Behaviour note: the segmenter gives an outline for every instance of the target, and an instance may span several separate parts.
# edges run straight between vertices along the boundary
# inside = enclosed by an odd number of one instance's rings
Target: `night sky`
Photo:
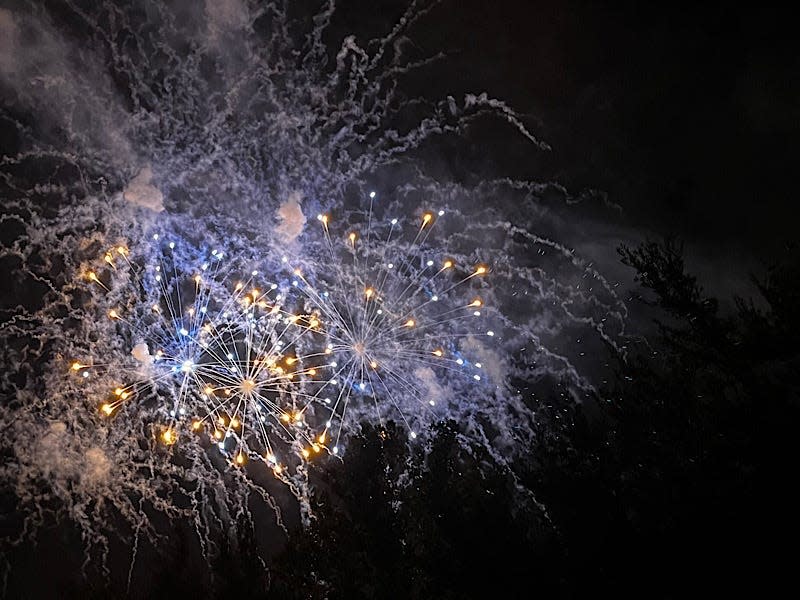
[[[793,431],[799,412],[800,273],[794,173],[800,142],[800,53],[793,19],[770,6],[515,1],[339,2],[326,21],[319,2],[257,3],[0,1],[0,369],[0,447],[0,598],[222,597],[291,598],[683,597],[772,593],[788,577],[791,555],[777,552],[796,526]],[[259,334],[258,353],[280,337],[267,311],[274,306],[307,329],[294,348],[276,346],[276,362],[295,354],[299,379],[330,367],[315,356],[335,355],[330,377],[344,401],[331,403],[315,388],[275,388],[255,413],[258,368],[231,384],[236,403],[217,413],[207,403],[225,365]],[[212,348],[196,343],[205,317],[228,327]],[[245,438],[248,422],[271,405],[272,428]],[[384,36],[409,16],[412,20],[366,68]],[[176,365],[154,385],[159,349]],[[315,56],[299,49],[318,32]],[[469,100],[484,92],[503,104]]]

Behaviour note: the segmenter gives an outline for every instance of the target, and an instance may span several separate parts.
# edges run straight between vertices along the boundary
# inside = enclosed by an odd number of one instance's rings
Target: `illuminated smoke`
[[[416,434],[438,417],[456,420],[466,441],[483,444],[496,460],[513,470],[514,459],[538,440],[534,394],[518,390],[517,380],[559,389],[565,405],[591,396],[601,375],[591,369],[608,347],[624,351],[627,311],[612,282],[574,248],[580,236],[559,211],[577,201],[557,184],[499,179],[469,187],[431,176],[415,152],[439,136],[461,137],[478,120],[491,118],[541,151],[549,148],[507,104],[482,92],[431,102],[402,96],[403,75],[442,58],[410,55],[400,41],[428,11],[414,4],[390,32],[373,40],[341,39],[330,57],[324,39],[335,7],[332,1],[314,18],[292,23],[279,2],[250,13],[247,3],[208,1],[202,11],[145,1],[131,5],[67,3],[83,44],[62,33],[59,17],[33,7],[0,11],[0,86],[11,107],[0,115],[21,141],[18,152],[0,158],[4,203],[1,259],[13,271],[13,296],[3,295],[0,341],[3,393],[13,399],[2,406],[0,440],[7,458],[0,473],[27,519],[9,543],[27,539],[53,510],[79,527],[87,546],[87,563],[104,570],[112,536],[126,532],[158,546],[154,513],[191,522],[205,556],[213,555],[219,535],[230,535],[255,498],[275,509],[277,523],[284,525],[274,497],[253,468],[269,466],[268,448],[257,448],[267,464],[237,465],[235,449],[208,448],[207,438],[179,429],[181,380],[197,372],[184,358],[169,385],[142,385],[128,401],[105,412],[115,388],[153,377],[157,347],[142,328],[159,333],[150,311],[158,288],[137,283],[140,273],[113,249],[123,246],[138,265],[151,265],[172,241],[177,278],[191,282],[196,270],[224,255],[225,277],[207,278],[212,293],[230,292],[236,278],[259,277],[291,289],[296,267],[317,291],[345,281],[363,303],[366,279],[331,256],[317,223],[306,224],[306,215],[335,214],[342,231],[372,232],[365,207],[372,189],[402,176],[406,179],[376,200],[375,233],[395,216],[415,231],[425,209],[445,214],[423,246],[405,266],[406,281],[431,261],[452,260],[466,277],[479,264],[490,269],[479,298],[485,305],[479,326],[448,325],[437,340],[462,340],[444,349],[458,376],[429,363],[435,354],[409,367],[420,397],[398,395],[397,419],[422,400],[435,402],[435,411],[409,428]],[[309,519],[307,471],[296,453],[311,446],[331,416],[347,423],[346,410],[324,417],[324,398],[313,389],[315,433],[282,438],[293,467],[277,473]],[[350,403],[351,427],[361,419],[378,420],[370,393]],[[547,194],[563,200],[556,208],[541,199]],[[16,117],[21,113],[35,116],[33,126]],[[339,443],[345,461],[347,424]],[[202,400],[193,387],[190,408]]]

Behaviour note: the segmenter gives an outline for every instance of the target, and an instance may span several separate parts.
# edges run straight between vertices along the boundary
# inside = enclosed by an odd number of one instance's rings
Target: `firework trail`
[[[388,34],[361,42],[349,35],[332,46],[325,38],[336,10],[331,1],[310,19],[290,16],[287,3],[207,2],[203,11],[153,2],[122,3],[65,1],[52,8],[33,3],[0,10],[0,84],[4,101],[0,122],[13,147],[0,161],[3,203],[1,260],[14,279],[13,291],[2,296],[2,446],[8,458],[0,476],[26,516],[10,542],[26,539],[54,513],[79,525],[86,545],[86,562],[105,566],[110,534],[159,543],[151,512],[191,522],[205,554],[216,552],[215,535],[250,517],[249,499],[260,497],[283,523],[273,484],[252,474],[259,467],[279,477],[308,513],[307,460],[346,452],[346,436],[364,420],[404,422],[412,443],[424,443],[426,425],[446,417],[458,421],[464,441],[483,444],[499,462],[513,469],[513,459],[537,440],[535,390],[558,385],[566,404],[593,394],[600,374],[589,372],[585,355],[624,349],[626,309],[611,283],[568,243],[557,241],[564,217],[541,199],[556,194],[568,205],[576,200],[557,184],[498,179],[470,187],[431,176],[414,153],[439,136],[465,136],[475,120],[493,118],[543,151],[548,149],[508,105],[483,93],[437,101],[403,96],[403,76],[443,58],[409,52],[407,38],[431,8],[414,2]],[[376,194],[382,180],[404,181]]]

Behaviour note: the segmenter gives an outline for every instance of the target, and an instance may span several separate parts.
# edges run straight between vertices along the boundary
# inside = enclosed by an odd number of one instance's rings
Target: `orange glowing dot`
[[[367,298],[369,298],[373,295],[374,291],[372,288],[368,288],[365,290],[365,294]]]
[[[427,224],[428,223],[433,219],[433,215],[430,213],[425,213],[423,216],[423,224]]]
[[[377,369],[378,365],[379,364],[375,361],[371,361],[370,363],[370,367],[374,369]]]
[[[244,284],[240,282],[238,283],[237,283],[235,287],[235,291],[237,291],[241,290],[244,286]]]
[[[484,266],[478,266],[476,269],[476,274],[484,274],[487,272],[487,268]]]
[[[128,251],[125,247],[121,246],[120,246],[115,250],[121,255],[126,255]]]
[[[285,422],[289,422],[291,418],[289,414],[285,413],[281,415],[281,420],[283,420]]]
[[[117,311],[112,309],[113,310],[110,310],[108,314],[110,318],[114,319],[118,318],[118,315]]]
[[[198,420],[194,420],[192,424],[191,428],[195,431],[199,430],[202,424],[202,421]]]
[[[217,429],[217,430],[214,431],[214,438],[218,440],[222,439],[223,435],[221,431]]]
[[[85,367],[84,366],[78,362],[74,362],[71,366],[71,369],[77,371]]]
[[[469,305],[473,307],[478,307],[482,306],[482,302],[480,299],[476,299]]]
[[[245,455],[241,452],[239,452],[236,457],[235,460],[237,464],[238,465],[242,465],[244,464],[246,459]]]
[[[349,236],[348,236],[352,244],[353,243],[354,243],[357,237],[355,233],[353,232],[354,233],[350,233]]]
[[[312,443],[312,448],[315,453],[317,453],[320,451],[320,447],[318,444],[314,443],[313,445]]]
[[[444,262],[444,268],[447,269],[451,268],[453,266],[453,262],[449,260],[448,260]]]
[[[166,445],[170,445],[174,444],[177,440],[177,435],[173,429],[167,429],[163,431],[161,436],[162,440]]]
[[[302,421],[303,417],[303,413],[301,412],[299,412],[295,414],[294,417],[295,422],[298,422]]]
[[[443,351],[440,349],[436,349],[438,350],[434,350],[433,353],[435,356],[439,357],[443,356]]]
[[[94,281],[98,281],[98,279],[95,273],[93,272],[89,272],[88,275],[87,275],[90,280]]]
[[[318,438],[320,444],[324,444],[326,439],[326,435],[325,432],[322,432]]]
[[[236,418],[234,417],[231,421],[230,425],[231,425],[232,428],[238,428],[240,424],[240,421]]]
[[[303,457],[306,458],[308,458],[310,454],[308,450],[309,449],[303,448],[301,452]]]
[[[415,325],[415,321],[413,319],[409,319],[405,324],[406,327],[412,327]]]
[[[310,375],[316,375],[317,372],[316,369],[312,369],[314,368],[310,369],[309,369],[307,373]]]
[[[282,467],[279,465],[275,465],[275,466],[273,469],[273,470],[276,475],[280,475],[282,471]]]
[[[207,395],[211,395],[214,391],[214,389],[212,387],[208,386],[206,386],[204,390],[204,393]]]
[[[194,279],[194,280],[196,284],[200,284],[202,280],[202,278],[200,275],[196,275]]]
[[[105,403],[101,406],[101,410],[104,414],[108,416],[112,414],[114,407],[109,403]]]
[[[255,297],[256,299],[260,293],[261,292],[257,289],[253,289],[251,292],[251,294],[255,301]]]

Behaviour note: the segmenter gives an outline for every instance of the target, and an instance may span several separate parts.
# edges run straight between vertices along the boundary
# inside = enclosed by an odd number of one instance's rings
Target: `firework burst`
[[[21,540],[53,511],[72,520],[104,566],[112,530],[145,536],[158,547],[152,513],[192,523],[205,555],[213,550],[213,534],[234,527],[256,496],[275,509],[273,494],[290,490],[308,517],[307,458],[342,452],[348,433],[362,421],[403,421],[412,439],[438,417],[456,420],[463,435],[487,448],[500,464],[534,442],[537,434],[531,390],[513,382],[559,382],[565,399],[582,398],[593,390],[582,359],[624,339],[626,312],[612,285],[562,237],[565,221],[540,200],[554,186],[499,179],[468,188],[432,176],[414,152],[436,136],[464,136],[476,120],[492,116],[540,149],[547,149],[506,104],[483,93],[432,99],[403,97],[402,78],[440,57],[420,55],[406,43],[410,27],[427,11],[415,2],[386,35],[360,42],[351,35],[329,45],[334,2],[313,18],[293,21],[280,1],[252,11],[247,3],[206,3],[206,12],[146,0],[134,3],[73,3],[56,10],[24,4],[1,15],[4,38],[0,83],[10,99],[0,115],[20,147],[0,157],[0,183],[4,197],[0,257],[15,273],[14,295],[3,299],[0,350],[4,364],[1,444],[8,459],[0,475],[26,515]],[[262,461],[288,485],[265,488],[246,462]],[[368,189],[385,185],[392,201],[361,203]],[[447,210],[408,212],[432,198]],[[280,212],[288,197],[294,199],[291,210]]]
[[[212,249],[209,257],[177,247],[175,242],[160,244],[158,234],[153,235],[156,252],[132,258],[126,245],[113,248],[104,253],[102,263],[87,270],[82,277],[95,293],[99,315],[114,322],[118,341],[100,357],[92,355],[72,363],[71,372],[91,383],[93,389],[108,389],[107,397],[98,405],[101,416],[112,419],[127,411],[127,418],[153,420],[154,433],[161,443],[171,447],[184,437],[204,435],[237,467],[254,458],[265,462],[280,476],[285,468],[279,457],[289,449],[306,458],[310,449],[318,452],[324,436],[316,436],[305,421],[305,399],[313,397],[309,391],[318,372],[317,359],[326,353],[300,354],[301,339],[318,330],[321,324],[315,316],[291,312],[287,306],[289,300],[276,283],[260,280],[257,269],[242,277],[226,264],[224,252]]]
[[[432,235],[437,220],[445,216],[445,212],[422,211],[414,221],[392,217],[375,218],[375,194],[371,192],[369,209],[362,214],[359,227],[349,220],[349,228],[340,232],[329,214],[318,214],[319,229],[311,235],[318,262],[307,275],[302,267],[293,269],[294,283],[306,298],[305,308],[321,320],[330,376],[313,398],[330,415],[325,426],[333,429],[333,451],[337,454],[343,429],[365,418],[383,423],[388,417],[404,421],[412,438],[438,414],[435,409],[451,374],[481,382],[480,366],[465,359],[458,344],[462,338],[475,335],[493,336],[494,332],[486,329],[479,280],[489,272],[488,265],[458,265]]]

